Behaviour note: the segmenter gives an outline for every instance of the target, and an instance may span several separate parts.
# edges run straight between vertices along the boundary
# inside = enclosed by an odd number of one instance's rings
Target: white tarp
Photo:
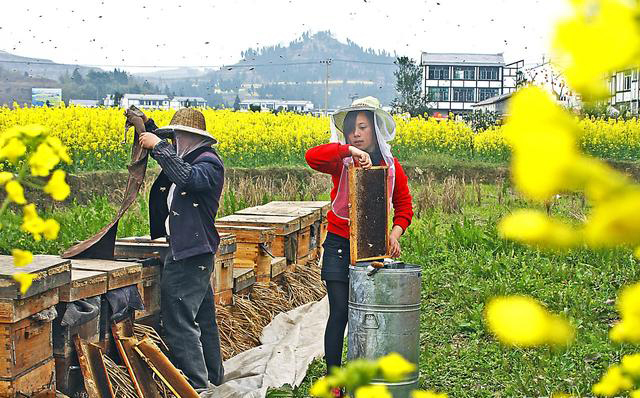
[[[328,315],[328,300],[326,295],[322,300],[304,305],[285,313],[278,314],[263,330],[261,338],[262,345],[237,355],[224,362],[225,374],[225,382],[220,386],[212,388],[200,396],[208,398],[265,398],[268,387],[279,387],[288,384],[294,387],[299,385],[303,380],[309,365],[314,359],[323,356],[323,337]]]

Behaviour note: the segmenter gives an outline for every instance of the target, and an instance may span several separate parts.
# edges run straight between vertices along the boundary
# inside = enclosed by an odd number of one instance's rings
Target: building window
[[[496,96],[499,95],[499,89],[495,88],[479,88],[478,97],[478,101],[482,101]]]
[[[626,91],[631,89],[631,73],[630,71],[626,71],[624,72],[623,83],[623,90]]]
[[[447,66],[429,66],[429,79],[432,80],[449,79],[449,67]]]
[[[428,90],[428,101],[448,101],[449,99],[449,89],[446,87],[429,87]]]
[[[456,102],[474,102],[474,88],[466,88],[454,87],[453,90],[453,101]]]
[[[475,80],[475,67],[454,67],[453,72],[453,77],[454,79],[463,80]]]
[[[499,68],[497,67],[479,67],[479,80],[499,80]]]

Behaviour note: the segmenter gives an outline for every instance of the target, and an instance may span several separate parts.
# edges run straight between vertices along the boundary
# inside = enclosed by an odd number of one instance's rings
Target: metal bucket
[[[376,359],[395,351],[417,366],[419,359],[421,267],[400,262],[388,263],[373,275],[369,276],[367,267],[369,263],[364,262],[350,268],[349,272],[350,282],[348,324],[348,360],[359,359]],[[409,397],[411,391],[418,388],[418,372],[417,370],[401,381],[392,383],[381,379],[374,379],[373,384],[385,384],[395,398]]]

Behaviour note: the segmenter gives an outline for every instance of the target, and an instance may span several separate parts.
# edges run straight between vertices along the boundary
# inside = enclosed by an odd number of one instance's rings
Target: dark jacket
[[[214,221],[217,213],[224,180],[224,167],[222,161],[212,147],[201,147],[186,155],[183,159],[178,156],[174,147],[166,140],[162,140],[152,149],[151,156],[161,165],[162,171],[152,186],[149,201],[150,231],[152,239],[166,236],[165,221],[169,215],[170,242],[173,258],[177,261],[200,254],[216,252],[219,244],[219,237]],[[167,208],[167,196],[172,183],[176,184],[170,209]]]

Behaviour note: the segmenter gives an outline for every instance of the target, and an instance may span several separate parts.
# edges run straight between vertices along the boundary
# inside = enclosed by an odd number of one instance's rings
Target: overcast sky
[[[0,49],[19,55],[51,59],[57,62],[91,65],[172,65],[179,66],[222,65],[239,61],[241,51],[251,47],[285,44],[307,31],[331,30],[339,40],[345,41],[347,37],[362,46],[385,50],[418,59],[421,52],[504,52],[506,62],[524,59],[529,63],[540,61],[547,50],[553,21],[567,12],[566,0],[275,0],[214,1],[194,0],[175,1],[165,0],[65,0],[61,1],[29,0],[16,1],[4,0],[0,17]]]

